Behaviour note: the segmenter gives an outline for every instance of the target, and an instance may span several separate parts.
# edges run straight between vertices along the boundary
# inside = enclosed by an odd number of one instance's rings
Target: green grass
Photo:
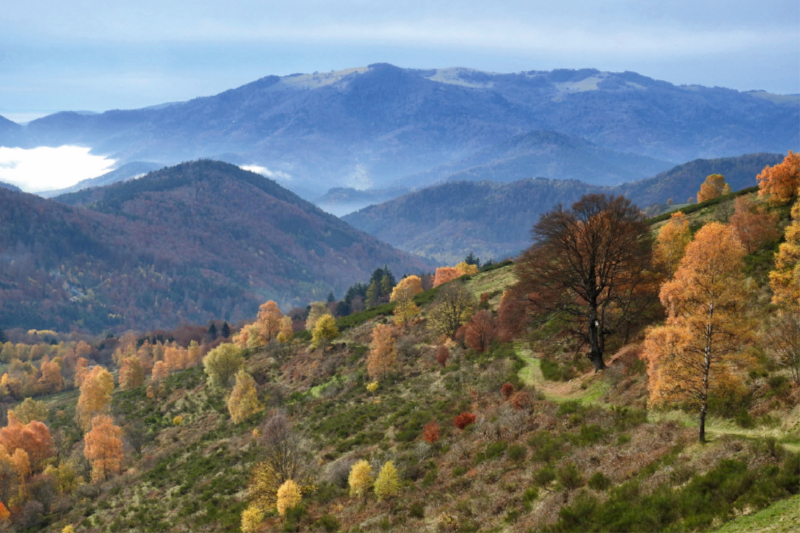
[[[792,533],[797,531],[800,526],[800,494],[791,498],[779,501],[769,507],[754,514],[740,517],[715,530],[714,533]]]

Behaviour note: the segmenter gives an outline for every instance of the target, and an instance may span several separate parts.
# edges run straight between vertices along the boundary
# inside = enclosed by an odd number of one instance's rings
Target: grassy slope
[[[777,502],[765,509],[754,514],[737,518],[718,529],[713,533],[795,533],[798,529],[800,522],[800,495]]]

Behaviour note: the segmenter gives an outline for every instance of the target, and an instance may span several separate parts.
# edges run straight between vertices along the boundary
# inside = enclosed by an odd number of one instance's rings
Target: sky
[[[800,3],[796,0],[655,1],[609,0],[600,1],[482,0],[394,0],[388,3],[374,0],[117,0],[27,0],[23,2],[6,1],[0,11],[0,115],[21,122],[61,110],[94,111],[135,108],[215,94],[268,75],[335,70],[381,62],[416,68],[460,66],[495,72],[587,67],[613,71],[629,70],[674,83],[727,87],[739,90],[761,89],[777,93],[800,93]]]
[[[0,115],[21,123],[58,111],[95,111],[138,108],[219,93],[265,76],[330,71],[384,62],[407,68],[467,67],[492,72],[513,72],[562,68],[594,68],[610,71],[631,71],[677,84],[695,84],[788,94],[800,94],[800,3],[796,0],[563,0],[457,0],[291,0],[71,0],[6,0],[0,8]],[[65,187],[113,168],[114,161],[72,146],[45,149],[0,149],[0,179],[33,192]]]

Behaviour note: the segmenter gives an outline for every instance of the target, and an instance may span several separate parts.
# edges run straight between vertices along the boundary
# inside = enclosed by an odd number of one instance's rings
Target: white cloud
[[[259,174],[272,179],[278,179],[286,181],[291,181],[292,179],[291,175],[285,172],[281,171],[273,171],[264,166],[254,165],[245,165],[240,167],[241,169]]]
[[[82,180],[99,176],[111,170],[116,161],[105,157],[89,154],[91,148],[66,145],[58,147],[39,147],[31,149],[0,147],[0,180],[18,186],[24,191],[32,193],[69,187]]]

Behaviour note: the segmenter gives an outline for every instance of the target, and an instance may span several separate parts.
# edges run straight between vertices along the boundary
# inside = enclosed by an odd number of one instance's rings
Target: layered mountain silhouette
[[[698,158],[713,158],[765,151],[783,153],[800,145],[800,106],[797,99],[699,86],[678,86],[629,72],[611,73],[589,69],[493,74],[466,69],[402,69],[385,64],[329,73],[266,77],[222,94],[138,110],[116,110],[94,115],[65,112],[35,120],[24,126],[0,123],[0,133],[6,146],[81,144],[125,163],[136,161],[174,162],[207,157],[266,168],[287,187],[319,196],[332,187],[383,189],[399,186],[407,176],[416,176],[415,188],[430,184],[421,177],[446,178],[446,165],[457,162],[458,179],[499,179],[525,165],[533,165],[549,178],[572,178],[586,173],[581,169],[591,165],[601,170],[597,175],[610,182],[653,175],[661,161],[679,163]],[[517,161],[512,153],[543,131],[562,133],[558,149],[534,149]],[[502,158],[491,158],[491,148],[510,143]],[[572,159],[563,156],[577,149]]]
[[[342,218],[354,226],[403,250],[430,257],[440,262],[455,264],[471,252],[484,259],[499,259],[516,255],[531,244],[531,229],[541,215],[559,204],[568,205],[589,193],[625,195],[642,208],[671,200],[678,205],[696,194],[707,175],[717,173],[725,175],[728,183],[736,190],[756,185],[756,175],[767,165],[773,165],[782,161],[783,156],[776,154],[750,154],[745,156],[712,160],[696,160],[679,166],[651,178],[616,186],[605,186],[574,180],[567,181],[532,178],[507,183],[462,181],[448,182],[413,192],[384,203],[368,207]]]
[[[367,279],[375,268],[386,265],[399,275],[428,269],[424,263],[349,226],[263,176],[221,162],[198,161],[160,170],[142,178],[61,196],[56,201],[0,188],[0,322],[5,327],[68,329],[72,327],[98,332],[108,329],[147,329],[171,327],[183,322],[199,323],[222,318],[232,321],[254,316],[258,305],[273,298],[285,308],[324,298],[331,290],[340,295],[350,284]]]

